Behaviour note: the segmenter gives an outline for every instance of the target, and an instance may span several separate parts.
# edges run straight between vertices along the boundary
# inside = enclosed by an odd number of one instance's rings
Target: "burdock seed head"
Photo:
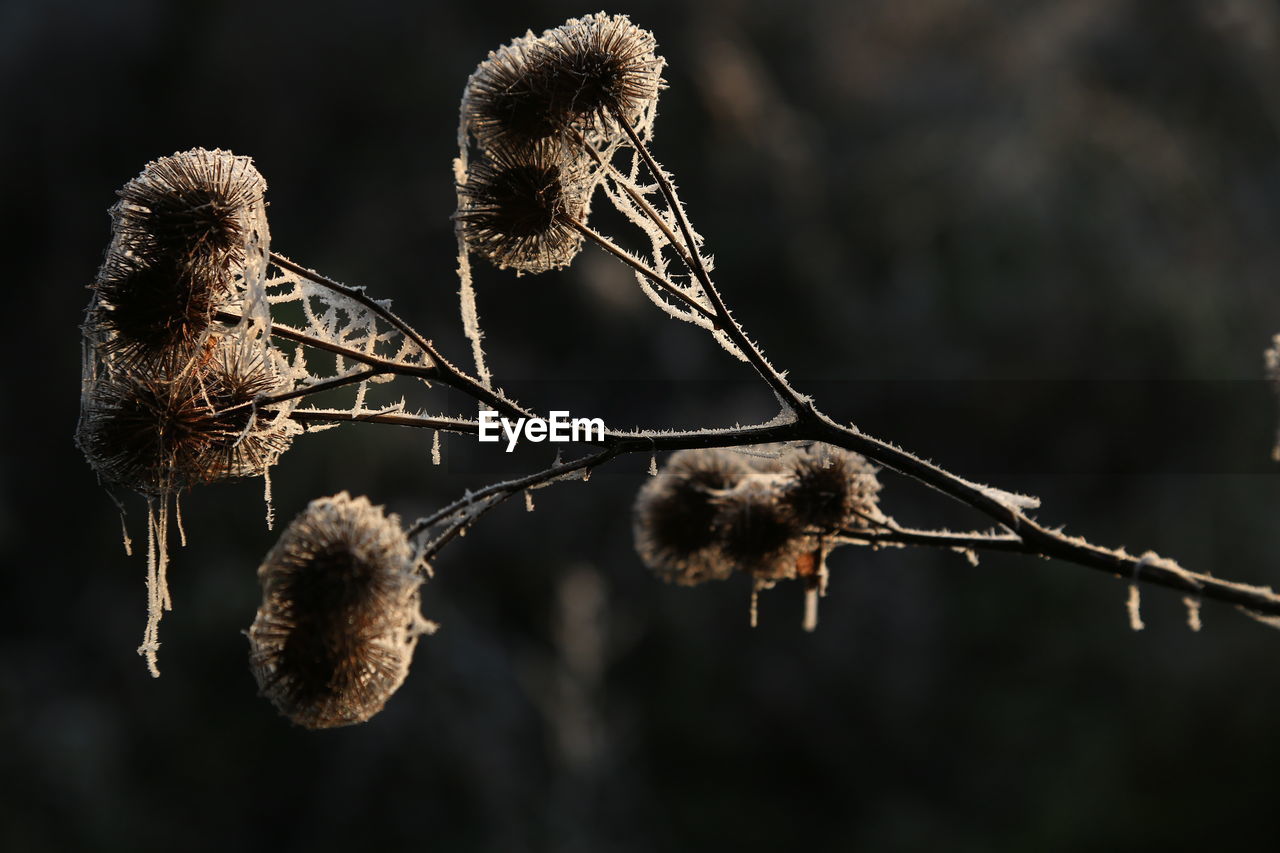
[[[415,573],[412,549],[396,515],[387,516],[364,497],[352,498],[346,493],[315,500],[291,522],[258,570],[264,598],[249,632],[251,668],[263,695],[295,723],[314,730],[363,722],[377,713],[405,679],[419,635],[433,628],[419,616],[420,576]]]
[[[587,121],[617,112],[632,121],[658,96],[664,61],[655,55],[656,42],[652,34],[633,25],[627,16],[598,13],[567,21],[560,27],[546,31],[534,48],[535,64],[543,67],[549,99],[563,111]]]
[[[776,485],[770,478],[754,475],[744,479],[733,490],[717,497],[716,529],[724,556],[728,561],[760,582],[768,582],[795,577],[799,558],[813,546],[794,517],[780,501]]]
[[[208,344],[208,350],[192,361],[123,366],[92,381],[84,393],[77,442],[92,467],[105,482],[127,487],[146,495],[169,494],[194,485],[236,477],[261,475],[287,449],[298,428],[271,409],[258,409],[255,402],[260,395],[280,389],[281,380],[273,368],[258,357],[245,357],[233,340],[225,339]]]
[[[641,489],[634,508],[634,536],[637,550],[646,565],[665,580],[683,585],[693,585],[706,581],[728,578],[734,565],[722,555],[715,523],[718,512],[718,496],[734,487],[748,471],[740,456],[724,449],[682,450],[674,454],[662,471]]]
[[[117,192],[121,199],[112,210],[117,247],[148,263],[162,257],[187,259],[193,257],[243,260],[245,246],[254,236],[266,240],[265,204],[263,198],[267,184],[250,159],[224,151],[198,148],[155,160]]]
[[[86,321],[102,339],[105,353],[126,363],[162,357],[179,360],[191,356],[203,342],[212,322],[214,312],[232,298],[233,274],[225,263],[201,256],[162,255],[146,261],[129,254],[110,252],[91,288],[96,293]]]
[[[656,99],[662,83],[663,60],[654,54],[656,43],[651,33],[635,27],[626,16],[599,13],[571,20],[535,39],[531,33],[492,53],[475,71],[468,82],[462,105],[463,123],[482,149],[524,147],[549,137],[571,138],[579,132],[607,129],[615,111],[634,123]]]
[[[553,114],[542,90],[540,81],[531,68],[530,52],[537,39],[530,32],[493,52],[476,69],[468,80],[461,107],[463,125],[476,139],[481,148],[486,149],[506,143],[508,147],[526,147],[567,130],[563,117]]]
[[[581,248],[582,239],[574,224],[585,220],[590,189],[589,180],[580,165],[555,145],[544,144],[519,152],[511,151],[479,156],[469,164],[465,183],[458,185],[458,208],[454,220],[469,248],[501,268],[512,268],[521,272],[538,273],[567,265]]]
[[[866,525],[861,516],[877,514],[877,494],[880,488],[875,469],[859,454],[828,445],[816,444],[806,450],[795,450],[781,459],[788,476],[782,487],[781,502],[801,526],[829,532]]]

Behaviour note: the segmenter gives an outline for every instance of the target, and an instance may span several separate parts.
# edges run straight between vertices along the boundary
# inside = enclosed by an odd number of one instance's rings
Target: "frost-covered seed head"
[[[604,128],[611,124],[610,114],[616,110],[632,122],[658,97],[664,61],[655,55],[656,43],[651,33],[634,26],[626,16],[599,13],[571,20],[535,39],[531,33],[490,54],[469,79],[463,102],[463,121],[482,148],[523,147],[545,138]]]
[[[244,358],[231,340],[215,343],[195,361],[128,366],[106,374],[92,383],[84,396],[77,442],[92,467],[105,482],[130,488],[147,495],[168,494],[190,486],[225,479],[263,474],[288,447],[297,428],[270,410],[255,410],[254,401],[263,394],[276,390],[281,381],[273,369],[258,358]]]
[[[481,148],[489,149],[505,141],[508,147],[520,148],[534,144],[567,129],[562,118],[551,111],[539,87],[539,81],[530,68],[530,49],[536,40],[530,32],[495,51],[491,51],[487,59],[479,65],[468,80],[461,109],[464,126],[475,136]]]
[[[112,210],[117,247],[149,263],[160,257],[187,258],[194,257],[243,259],[244,247],[255,231],[261,238],[266,236],[264,192],[267,184],[250,159],[225,151],[197,148],[155,160],[117,192],[121,199]]]
[[[132,255],[109,253],[92,287],[96,295],[87,320],[94,334],[102,337],[104,353],[125,363],[164,357],[183,358],[192,355],[203,341],[212,322],[212,314],[232,298],[233,274],[225,263],[201,256],[162,255],[146,262]]]
[[[811,544],[792,515],[780,501],[776,483],[770,478],[754,475],[744,479],[732,490],[717,497],[716,530],[724,556],[733,564],[758,580],[771,581],[795,577],[798,558]]]
[[[454,218],[468,246],[500,268],[512,268],[521,272],[538,273],[567,265],[581,248],[582,238],[573,223],[584,221],[590,188],[584,171],[555,146],[545,144],[518,154],[509,152],[477,158],[470,163],[465,183],[458,186],[458,210]]]
[[[405,679],[418,638],[425,628],[419,609],[421,577],[414,572],[413,552],[396,515],[386,515],[364,497],[352,498],[346,492],[315,500],[289,525],[257,571],[264,598],[249,632],[251,668],[263,695],[295,723],[314,730],[364,722],[380,710]]]
[[[728,578],[734,565],[721,554],[715,523],[718,511],[716,496],[732,488],[749,472],[739,455],[725,450],[709,449],[677,451],[659,474],[647,482],[638,495],[634,511],[634,536],[637,550],[646,565],[665,580],[683,585]]]
[[[781,459],[789,477],[782,487],[781,504],[793,515],[799,526],[833,532],[853,526],[864,526],[858,514],[875,515],[879,483],[874,469],[861,455],[836,447],[818,444],[806,450],[794,450]]]

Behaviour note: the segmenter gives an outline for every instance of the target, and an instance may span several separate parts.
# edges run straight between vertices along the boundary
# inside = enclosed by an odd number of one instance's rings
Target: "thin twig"
[[[611,459],[621,451],[608,448],[599,452],[570,462],[559,462],[528,476],[493,484],[474,492],[469,493],[433,514],[415,522],[407,532],[410,537],[417,535],[447,518],[465,510],[476,502],[495,495],[508,494],[540,486],[575,472],[595,467]]]
[[[427,354],[436,369],[436,380],[464,392],[497,411],[518,417],[530,417],[531,413],[500,393],[492,391],[482,383],[443,357],[433,344],[389,308],[368,296],[363,289],[344,285],[319,273],[301,266],[279,254],[271,252],[271,261],[279,266],[357,302],[379,316],[409,338]]]
[[[582,235],[648,278],[665,291],[679,298],[709,321],[714,326],[718,328],[721,324],[719,318],[704,306],[685,293],[674,283],[614,243],[606,237],[578,220],[572,218],[569,224]]]
[[[829,537],[828,541],[838,544],[919,546],[970,551],[997,551],[1044,557],[1054,556],[1077,565],[1100,570],[1126,581],[1134,579],[1234,605],[1256,613],[1280,616],[1280,596],[1268,588],[1233,582],[1171,566],[1170,562],[1151,555],[1136,557],[1125,552],[1104,549],[1081,540],[1072,541],[1072,550],[1054,554],[1046,553],[1043,541],[1017,534],[992,532],[956,532],[902,528],[892,524],[881,530],[851,530]]]
[[[688,250],[677,238],[666,222],[657,211],[631,183],[630,179],[617,169],[611,161],[604,160],[599,153],[585,138],[581,133],[575,131],[576,141],[595,161],[603,169],[611,174],[615,185],[621,188],[631,199],[649,221],[659,228],[669,244],[676,252],[687,269],[692,271],[693,265],[689,252],[697,250],[692,248]]]
[[[272,405],[342,387],[363,382],[375,376],[383,374],[387,371],[377,368],[371,368],[364,370],[296,388],[290,391],[258,397],[251,403],[239,405],[243,406],[253,405],[258,407]]]
[[[411,364],[355,350],[273,321],[269,332],[274,336],[329,352],[376,369],[380,373],[411,377],[442,384],[463,392],[506,416],[529,418],[534,415],[499,392],[491,391],[467,375],[452,369],[446,361],[439,359],[429,366]],[[214,316],[219,322],[234,323],[240,320],[240,315],[226,310],[215,312]]]
[[[784,404],[796,409],[811,407],[811,403],[790,386],[784,376],[771,365],[733,317],[714,285],[693,240],[691,226],[670,182],[626,117],[618,109],[611,109],[611,115],[622,128],[654,179],[676,221],[691,256],[692,272],[699,281],[717,316],[723,321],[722,330],[739,349]]]
[[[344,410],[310,409],[298,409],[288,414],[289,418],[303,424],[320,423],[377,423],[435,430],[463,434],[476,434],[479,430],[478,424],[474,421],[461,418],[441,417],[430,417],[391,412],[378,412],[354,413]]]

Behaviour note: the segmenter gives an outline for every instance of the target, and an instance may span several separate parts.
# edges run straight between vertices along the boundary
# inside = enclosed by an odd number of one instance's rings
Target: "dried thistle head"
[[[539,78],[531,70],[530,52],[537,39],[530,32],[493,52],[476,69],[467,82],[461,107],[463,127],[473,134],[481,148],[488,149],[505,141],[509,147],[525,147],[567,130],[561,117],[551,111],[541,90]]]
[[[550,100],[557,108],[588,122],[617,113],[633,121],[658,97],[664,61],[655,55],[656,41],[652,33],[634,26],[627,16],[598,13],[567,21],[560,27],[546,31],[535,47],[535,64],[543,67],[544,83]]]
[[[726,579],[731,573],[734,565],[722,555],[716,525],[718,509],[717,496],[735,487],[748,470],[739,455],[725,450],[681,450],[673,455],[663,470],[641,489],[634,508],[634,535],[637,551],[646,565],[665,580],[683,585],[694,585],[705,581]]]
[[[635,123],[656,100],[662,81],[663,60],[655,55],[656,43],[652,34],[634,26],[626,16],[600,13],[570,20],[536,38],[530,33],[491,53],[469,79],[462,104],[463,124],[482,149],[525,147],[549,137],[571,137],[580,132],[598,132],[610,126],[615,111]]]
[[[143,365],[124,365],[91,382],[84,394],[77,442],[92,467],[105,482],[125,486],[147,495],[169,494],[190,486],[237,477],[261,475],[288,448],[298,428],[272,410],[258,410],[255,402],[261,395],[280,389],[280,375],[259,356],[246,356],[233,339],[219,339],[193,360],[172,360]]]
[[[503,152],[480,156],[469,164],[465,183],[458,184],[458,209],[455,215],[456,225],[470,249],[488,259],[500,268],[512,268],[521,272],[538,273],[568,265],[581,247],[582,239],[574,224],[585,221],[591,184],[582,166],[556,146],[545,144],[520,152]]]
[[[725,559],[761,583],[796,577],[797,562],[805,552],[812,549],[812,543],[803,533],[803,528],[780,499],[776,482],[771,478],[753,475],[741,480],[736,487],[716,498],[717,512],[715,519],[716,534]]]
[[[255,235],[265,239],[265,181],[248,157],[238,156],[226,151],[198,148],[157,159],[147,164],[143,171],[117,192],[121,199],[112,210],[117,247],[147,262],[163,257],[178,258],[196,257],[243,260],[245,245]]]
[[[314,730],[364,722],[380,710],[405,679],[419,635],[433,628],[419,616],[420,576],[414,572],[413,552],[396,515],[386,515],[364,497],[352,498],[346,493],[315,500],[291,522],[257,571],[264,599],[248,632],[251,668],[263,695],[295,723]]]
[[[204,340],[213,321],[213,313],[233,297],[233,273],[226,263],[200,256],[159,256],[149,261],[124,253],[110,252],[92,286],[95,296],[86,321],[101,338],[104,355],[128,363],[164,357],[180,358],[192,355]]]
[[[876,515],[877,492],[880,488],[875,469],[859,454],[825,444],[816,444],[805,450],[795,450],[781,458],[787,476],[780,495],[781,504],[795,519],[800,526],[828,532],[864,525],[859,515]]]

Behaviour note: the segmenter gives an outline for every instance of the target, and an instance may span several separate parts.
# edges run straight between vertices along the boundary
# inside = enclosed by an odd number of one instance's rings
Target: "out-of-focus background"
[[[7,616],[0,631],[0,847],[7,851],[434,849],[456,851],[1229,849],[1273,841],[1280,742],[1280,635],[1225,607],[1205,604],[1203,632],[1191,634],[1178,596],[1148,589],[1140,634],[1128,630],[1125,583],[1087,570],[1023,557],[840,552],[818,632],[803,634],[799,590],[767,593],[759,629],[748,629],[746,583],[677,590],[650,578],[631,548],[629,509],[649,459],[625,459],[590,480],[537,493],[534,514],[512,501],[440,556],[423,608],[443,629],[421,643],[408,682],[370,724],[316,734],[292,727],[255,694],[243,636],[259,601],[254,570],[269,546],[258,482],[208,487],[183,498],[189,546],[176,550],[157,681],[135,654],[144,623],[144,559],[122,553],[118,514],[73,445],[79,365],[77,324],[105,244],[113,192],[152,158],[199,145],[252,155],[268,180],[274,248],[343,280],[367,285],[464,362],[455,295],[451,173],[457,102],[468,74],[492,47],[596,9],[562,3],[212,2],[9,0],[0,5],[0,216],[6,262],[0,520]],[[966,474],[1043,497],[1041,518],[1110,545],[1157,550],[1195,569],[1256,583],[1280,584],[1280,481],[1269,458],[1277,411],[1262,377],[1262,352],[1280,326],[1280,8],[1263,0],[821,0],[681,3],[635,0],[621,11],[655,33],[669,66],[653,147],[678,180],[728,299],[769,355],[831,412]],[[525,403],[644,426],[727,424],[772,416],[771,398],[697,330],[657,315],[615,263],[588,251],[567,272],[520,280],[484,267],[477,282],[495,376]],[[428,435],[353,426],[300,439],[273,472],[277,514],[288,520],[312,498],[347,488],[411,519],[493,479],[548,463],[548,453],[509,457],[458,437],[444,440],[445,465],[432,467]],[[884,506],[905,523],[977,526],[982,521],[887,473]],[[130,503],[128,524],[141,539],[143,509]]]

